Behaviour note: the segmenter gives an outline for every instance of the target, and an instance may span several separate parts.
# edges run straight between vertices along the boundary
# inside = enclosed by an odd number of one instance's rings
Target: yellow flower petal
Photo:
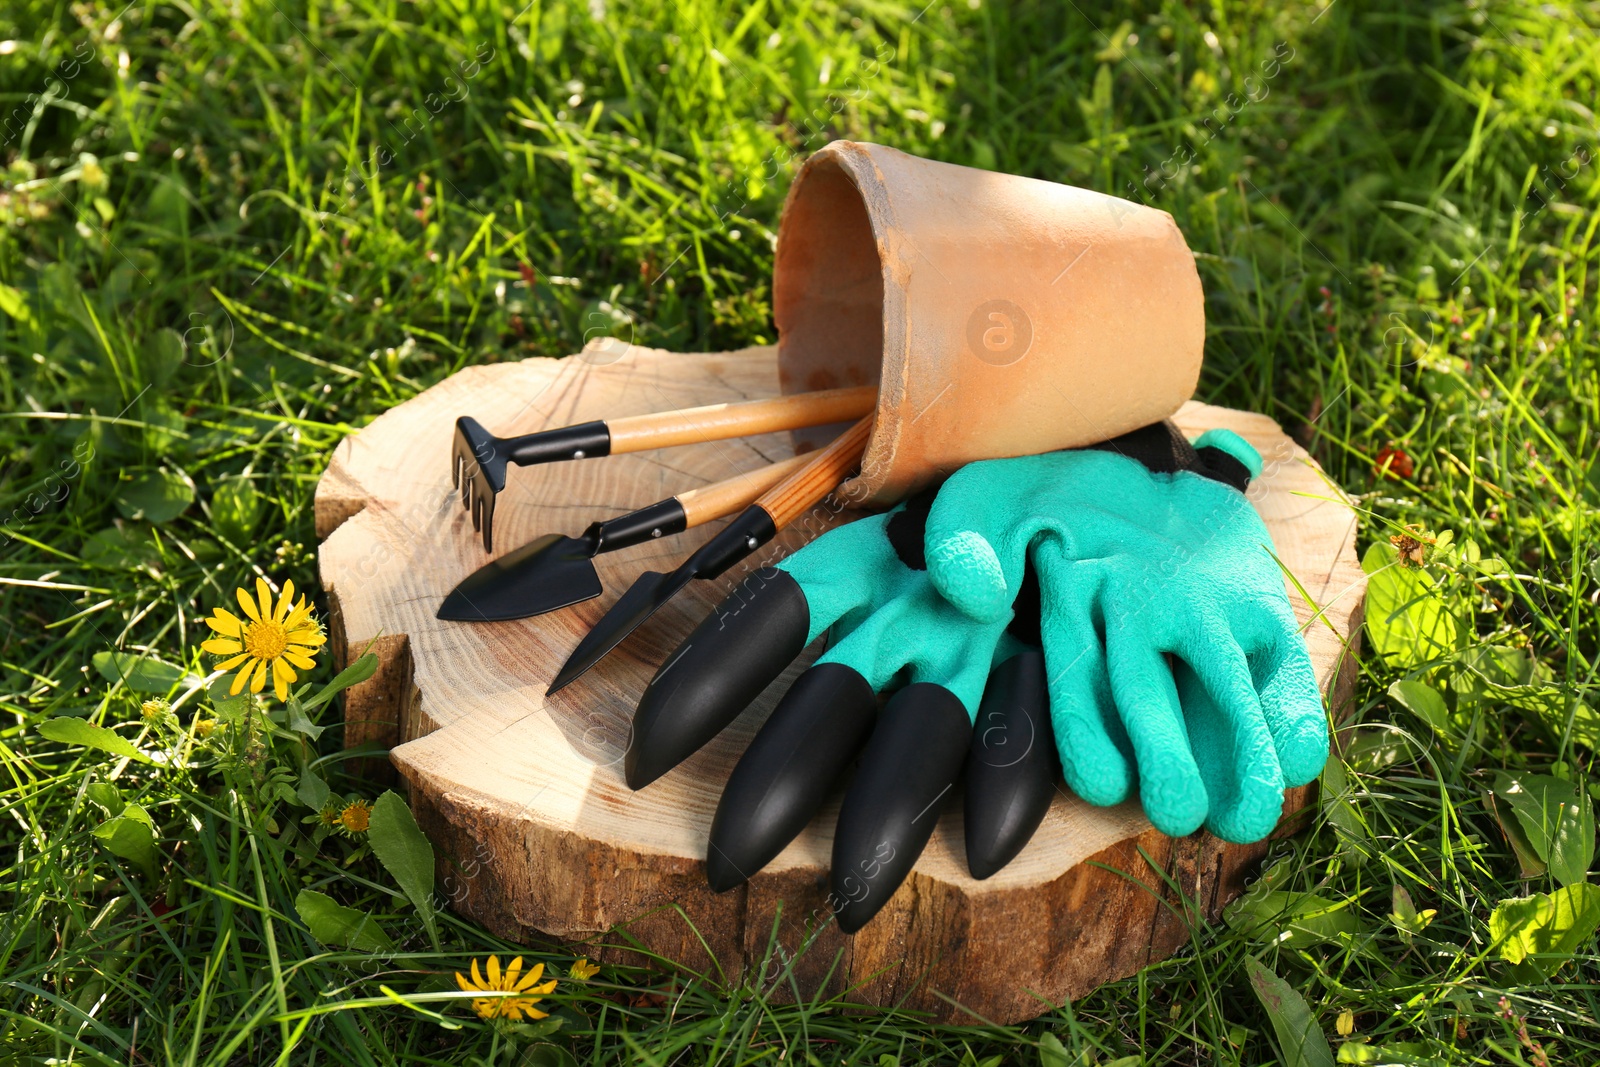
[[[297,677],[294,671],[280,658],[272,663],[274,691],[280,701],[288,700],[289,685],[295,681]]]
[[[279,599],[274,617],[281,621],[288,617],[294,598],[294,585],[291,579],[286,579]]]
[[[479,961],[474,958],[471,969],[473,982],[475,988],[482,990],[488,988],[479,970]]]
[[[532,989],[532,992],[541,995],[550,994],[556,987],[557,983],[557,979],[551,979],[543,984]]]
[[[302,630],[288,635],[288,642],[292,645],[300,645],[310,648],[319,647],[327,641],[326,635],[318,631],[312,631]]]
[[[521,973],[523,965],[523,957],[519,956],[513,959],[508,968],[502,983],[502,988],[508,990],[515,990],[518,977]]]
[[[217,669],[223,671],[231,670],[240,664],[251,658],[248,653],[242,653],[216,665]]]
[[[458,983],[459,988],[463,991],[472,991],[475,989],[466,979],[461,972],[455,972],[455,977]]]
[[[260,618],[264,620],[273,618],[272,609],[272,598],[270,585],[263,577],[257,577],[256,588],[260,611]]]
[[[287,662],[302,670],[313,670],[316,662],[309,657],[301,654],[292,647],[285,650],[283,657]]]
[[[530,1006],[527,1010],[527,1014],[530,1020],[536,1020],[543,1019],[548,1017],[548,1013],[540,1011]]]
[[[502,988],[501,981],[501,970],[499,961],[497,955],[490,955],[487,965],[487,971],[490,988],[498,990]]]
[[[235,696],[239,695],[251,675],[254,664],[253,662],[246,663],[245,667],[238,672],[230,688],[230,696]],[[250,659],[246,655],[244,659]]]
[[[250,684],[250,690],[253,694],[262,692],[268,672],[268,663],[264,660],[259,660],[255,668]]]
[[[244,589],[240,588],[236,590],[236,598],[245,615],[252,621],[259,621],[260,616],[258,608]]]
[[[202,650],[215,655],[234,655],[244,650],[240,640],[224,637],[218,637],[202,642],[201,646]]]
[[[521,982],[509,987],[514,989],[519,992],[523,991],[538,982],[542,976],[544,971],[544,963],[539,963],[534,966],[522,980]]]
[[[243,624],[237,617],[217,606],[214,610],[214,616],[205,620],[206,624],[215,632],[225,636],[238,637],[242,634]]]

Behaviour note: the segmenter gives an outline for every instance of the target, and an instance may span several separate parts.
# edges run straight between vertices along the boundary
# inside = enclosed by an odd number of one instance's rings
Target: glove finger
[[[831,876],[831,901],[842,929],[849,934],[859,929],[883,907],[908,874],[932,834],[940,813],[940,801],[955,784],[970,744],[971,724],[967,711],[950,691],[929,683],[915,683],[897,692],[880,714],[843,803],[834,838]]]
[[[706,863],[707,881],[716,893],[734,888],[775,858],[805,827],[866,740],[876,714],[876,694],[859,672],[838,663],[817,664],[800,675],[778,704],[730,774],[711,827]]]
[[[1131,793],[1134,777],[1129,740],[1112,701],[1104,649],[1086,604],[1047,593],[1056,608],[1043,635],[1048,684],[1050,717],[1064,776],[1072,790],[1091,805],[1108,806],[1123,802]]]
[[[1329,756],[1329,736],[1327,716],[1316,674],[1303,640],[1298,633],[1280,627],[1276,637],[1251,652],[1250,663],[1263,714],[1277,750],[1278,758],[1287,786],[1296,787],[1314,781],[1322,772]]]
[[[1222,630],[1208,627],[1203,656],[1174,662],[1172,670],[1190,745],[1208,798],[1207,829],[1224,840],[1247,844],[1265,837],[1275,827],[1282,808],[1284,783],[1272,738],[1261,712],[1244,652]]]
[[[1120,718],[1125,727],[1137,761],[1141,800],[1147,817],[1157,829],[1172,836],[1184,836],[1200,828],[1207,814],[1208,800],[1179,712],[1179,702],[1172,675],[1162,652],[1148,641],[1144,634],[1113,625],[1108,627],[1106,643],[1107,663],[1113,697]]]
[[[624,766],[628,786],[637,790],[659,778],[711,740],[763,691],[804,649],[812,624],[807,599],[798,582],[783,570],[771,569],[750,574],[723,603],[696,627],[652,679],[637,705]]]
[[[1006,616],[1021,584],[1031,530],[1025,527],[1022,512],[1034,496],[1021,487],[996,482],[1009,469],[991,462],[976,462],[956,471],[939,490],[929,513],[924,538],[926,565],[933,584],[948,601],[973,618],[989,622]],[[1023,468],[1009,468],[1012,474],[1022,476]]]
[[[1044,657],[1040,649],[1027,649],[994,666],[976,719],[966,763],[965,840],[968,869],[975,879],[985,879],[1007,865],[1026,846],[1047,812],[1060,770],[1049,720]]]
[[[970,720],[979,707],[996,646],[1004,632],[1004,622],[979,623],[952,608],[922,576],[918,575],[869,613],[858,613],[834,628],[837,639],[817,661],[845,664],[861,673],[875,690],[884,691],[902,674],[910,683],[930,682],[948,689],[960,700]]]

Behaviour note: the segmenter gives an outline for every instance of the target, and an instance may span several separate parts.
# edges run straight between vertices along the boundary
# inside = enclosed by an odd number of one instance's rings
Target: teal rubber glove
[[[858,520],[830,532],[775,565],[793,578],[804,592],[810,613],[806,645],[827,633],[829,646],[816,663],[837,663],[857,671],[874,691],[884,691],[894,682],[938,684],[960,700],[970,722],[976,715],[995,654],[1012,615],[1009,602],[979,617],[967,615],[938,593],[925,571],[912,568],[900,559],[890,535],[891,524],[906,511],[902,505],[891,512]]]
[[[1276,826],[1285,788],[1313,781],[1327,760],[1328,734],[1321,696],[1265,527],[1241,489],[1261,468],[1260,455],[1230,431],[1212,431],[1190,445],[1167,424],[1139,460],[1100,449],[974,463],[955,473],[941,489],[928,517],[925,546],[930,579],[944,596],[976,620],[1008,618],[1030,561],[1037,575],[1040,619],[1054,732],[1067,782],[1085,801],[1102,806],[1123,802],[1137,786],[1146,815],[1159,830],[1180,837],[1203,826],[1235,843],[1259,840]]]
[[[853,932],[879,910],[910,871],[938,821],[942,801],[967,767],[965,835],[969,870],[980,879],[996,872],[1020,851],[1043,818],[1059,777],[1045,701],[1043,656],[1008,636],[1009,607],[976,619],[951,604],[931,584],[923,560],[924,522],[933,496],[924,494],[896,510],[834,529],[774,566],[753,573],[689,635],[652,680],[636,710],[625,769],[629,786],[642,789],[700,749],[756,699],[808,645],[826,635],[830,646],[788,688],[730,775],[712,823],[706,862],[707,880],[717,892],[736,887],[777,856],[825,804],[839,780],[850,779],[835,828],[830,902],[842,928]]]

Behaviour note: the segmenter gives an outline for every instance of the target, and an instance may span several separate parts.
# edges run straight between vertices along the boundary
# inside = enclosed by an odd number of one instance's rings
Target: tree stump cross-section
[[[576,643],[642,569],[669,570],[721,523],[596,558],[605,596],[538,618],[491,624],[443,623],[433,614],[450,588],[488,560],[452,485],[449,440],[456,416],[470,414],[501,436],[586,421],[779,394],[775,349],[769,347],[715,354],[675,354],[602,340],[574,357],[470,367],[386,413],[339,445],[316,491],[315,514],[336,659],[370,648],[381,658],[377,675],[348,693],[345,742],[385,745],[440,859],[440,885],[451,906],[507,938],[585,941],[590,955],[627,960],[630,944],[704,974],[757,982],[763,960],[782,960],[807,996],[825,983],[863,1004],[901,1004],[949,1021],[1018,1022],[1172,954],[1197,918],[1214,920],[1243,887],[1267,845],[1231,846],[1203,833],[1173,840],[1152,829],[1134,802],[1105,810],[1077,801],[1063,786],[1032,843],[1004,870],[982,883],[966,874],[959,800],[953,798],[911,876],[862,932],[845,937],[829,919],[827,874],[837,795],[799,839],[743,888],[714,896],[701,870],[710,823],[726,776],[773,704],[817,650],[808,650],[733,727],[671,774],[634,794],[620,771],[634,705],[656,668],[754,562],[711,582],[695,582],[591,672],[547,701],[543,690]],[[1189,403],[1174,418],[1189,436],[1219,425],[1240,432],[1262,452],[1267,468],[1250,490],[1282,560],[1315,604],[1289,586],[1324,691],[1339,709],[1352,686],[1364,582],[1354,551],[1355,515],[1306,454],[1266,416]],[[495,541],[503,552],[546,532],[576,534],[590,523],[793,454],[787,433],[513,470],[497,503]],[[855,514],[822,509],[756,556],[767,561]],[[1286,816],[1308,802],[1308,788],[1287,797]]]

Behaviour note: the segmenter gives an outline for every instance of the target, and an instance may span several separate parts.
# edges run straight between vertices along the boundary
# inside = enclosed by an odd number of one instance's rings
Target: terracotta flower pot
[[[845,488],[853,498],[887,504],[973,460],[1021,455],[1093,443],[1166,417],[1191,396],[1199,377],[1204,337],[1203,295],[1192,255],[1170,214],[1120,199],[1055,183],[929,161],[878,145],[837,140],[807,160],[788,195],[780,226],[774,277],[781,383],[785,393],[879,382],[877,420],[859,478]],[[798,443],[815,445],[817,438],[800,433]]]

